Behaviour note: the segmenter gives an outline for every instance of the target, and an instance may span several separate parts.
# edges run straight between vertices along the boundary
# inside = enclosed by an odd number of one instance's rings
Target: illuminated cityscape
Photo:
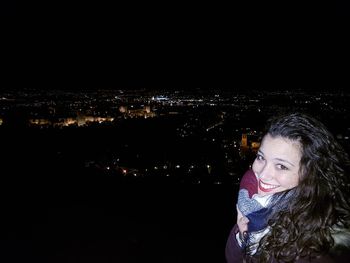
[[[29,90],[1,93],[0,124],[3,129],[21,127],[34,130],[38,129],[42,132],[46,129],[48,134],[57,129],[65,133],[74,133],[74,129],[82,131],[81,142],[73,142],[68,139],[53,145],[51,150],[61,154],[69,154],[69,145],[65,146],[67,150],[62,149],[65,143],[69,142],[82,150],[79,156],[84,156],[80,163],[86,168],[99,170],[103,175],[126,177],[170,177],[183,182],[200,183],[210,182],[218,184],[225,183],[238,183],[240,176],[251,162],[262,135],[264,123],[268,117],[284,111],[302,111],[312,113],[317,112],[317,116],[331,124],[335,134],[345,147],[349,147],[350,126],[345,124],[349,123],[349,94],[343,92],[307,91],[299,90],[234,92],[219,90],[186,90],[101,90],[86,92],[50,90],[52,91]],[[96,149],[101,149],[104,142],[104,148],[95,153]]]
[[[11,216],[3,222],[9,226],[5,240],[12,240],[14,245],[8,245],[8,255],[19,248],[24,251],[22,255],[34,254],[37,262],[73,262],[78,259],[85,262],[137,262],[145,258],[154,262],[196,262],[200,253],[203,261],[224,262],[224,247],[228,232],[235,220],[235,200],[241,176],[250,166],[260,145],[265,122],[271,116],[288,111],[307,112],[322,120],[346,149],[350,151],[350,94],[343,91],[286,90],[267,90],[257,89],[232,91],[216,89],[165,90],[159,89],[112,89],[88,91],[28,89],[0,92],[0,132],[2,136],[1,152],[3,185],[6,189],[3,193],[3,200],[12,199],[5,206],[5,213]],[[41,253],[43,246],[46,253]]]

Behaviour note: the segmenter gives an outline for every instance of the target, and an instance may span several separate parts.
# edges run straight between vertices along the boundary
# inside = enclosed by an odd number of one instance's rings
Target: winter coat
[[[243,263],[243,253],[236,239],[236,235],[239,230],[236,224],[231,231],[226,244],[225,254],[227,263]],[[323,256],[319,258],[312,259],[311,261],[307,259],[300,259],[295,262],[298,263],[333,263],[350,262],[350,250],[343,250],[338,253],[332,252],[327,255]],[[347,237],[349,237],[350,233],[343,233],[340,231],[338,231],[339,238],[335,238],[336,247],[342,246],[341,242],[348,242]],[[253,262],[254,263],[259,261],[252,257],[248,258],[252,260],[248,262]],[[272,263],[277,263],[277,261],[273,259]]]

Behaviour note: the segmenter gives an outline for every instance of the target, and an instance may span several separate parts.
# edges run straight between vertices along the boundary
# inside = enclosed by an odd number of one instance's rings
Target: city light
[[[63,159],[71,147],[84,153],[79,154],[84,161],[84,167],[98,169],[109,175],[124,178],[172,177],[180,180],[186,174],[188,182],[218,184],[225,182],[222,178],[228,178],[226,182],[236,183],[236,177],[240,177],[242,170],[247,168],[259,148],[263,130],[262,124],[269,117],[280,111],[289,110],[317,111],[320,118],[335,120],[336,137],[346,148],[350,148],[349,105],[350,95],[328,92],[309,94],[302,90],[290,92],[256,92],[253,96],[247,92],[216,91],[189,93],[182,91],[156,90],[152,91],[113,90],[106,92],[50,93],[20,93],[16,99],[9,99],[12,94],[0,94],[0,98],[8,98],[0,100],[0,126],[17,125],[16,121],[8,125],[7,110],[19,108],[25,108],[26,113],[21,120],[21,126],[49,132],[61,130],[74,134],[86,133],[85,136],[76,135],[75,140],[65,137],[66,142],[59,143],[54,152],[60,152],[59,157]]]

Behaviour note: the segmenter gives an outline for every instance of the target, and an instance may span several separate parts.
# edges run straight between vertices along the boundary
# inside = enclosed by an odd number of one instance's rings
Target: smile
[[[279,185],[275,185],[263,183],[260,179],[259,182],[259,186],[260,190],[264,191],[265,192],[269,192],[279,187]]]

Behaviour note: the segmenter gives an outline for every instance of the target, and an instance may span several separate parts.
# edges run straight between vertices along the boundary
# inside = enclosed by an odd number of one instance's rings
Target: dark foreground
[[[49,136],[45,137],[39,133],[13,132],[9,131],[1,132],[2,143],[0,149],[0,188],[1,200],[0,262],[96,262],[100,263],[109,262],[224,262],[224,250],[227,236],[235,220],[235,198],[237,189],[232,185],[198,184],[180,183],[170,178],[149,179],[131,178],[126,180],[83,168],[82,157],[91,138],[65,137],[59,140]],[[57,155],[59,148],[67,148],[65,154]]]
[[[234,204],[236,188],[226,185],[194,185],[156,180],[123,180],[111,177],[106,177],[84,170],[66,166],[52,168],[50,162],[39,168],[32,164],[34,157],[22,158],[17,164],[15,156],[6,156],[1,177],[2,223],[0,252],[1,262],[127,262],[225,262],[224,251],[226,239],[235,217]]]

